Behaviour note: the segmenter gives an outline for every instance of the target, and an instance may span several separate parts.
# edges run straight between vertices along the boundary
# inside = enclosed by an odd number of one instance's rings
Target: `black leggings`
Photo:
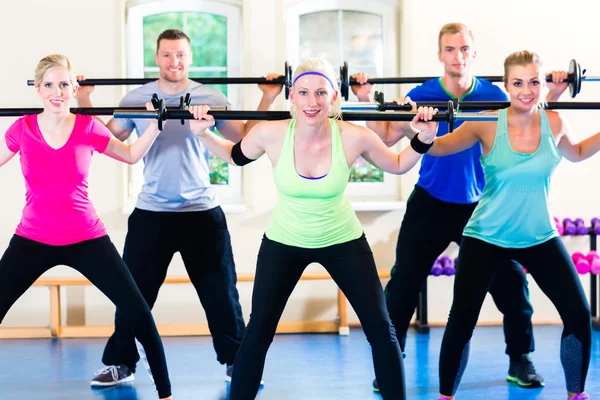
[[[487,292],[499,268],[503,268],[506,260],[513,259],[525,265],[541,289],[549,298],[558,310],[564,325],[562,336],[560,355],[565,374],[567,392],[578,393],[583,391],[590,360],[591,348],[591,320],[590,309],[579,278],[571,259],[562,241],[558,238],[551,239],[541,244],[522,249],[502,248],[474,238],[464,237],[460,248],[458,265],[455,281],[453,302],[442,343],[439,366],[441,394],[448,396],[455,395],[468,361],[470,340]]]
[[[176,252],[180,252],[187,272],[205,311],[218,361],[223,364],[233,364],[236,355],[244,335],[245,326],[236,286],[237,278],[230,239],[225,216],[220,206],[209,210],[193,212],[154,212],[135,208],[128,220],[128,230],[123,255],[125,263],[149,307],[153,307],[166,276],[172,257]],[[134,372],[139,358],[130,319],[118,306],[115,317],[115,331],[108,341],[104,351],[102,362],[107,365],[125,364]]]
[[[385,289],[387,307],[402,350],[405,351],[407,332],[417,304],[419,293],[428,276],[435,259],[453,242],[460,244],[463,230],[477,204],[459,204],[444,202],[429,195],[423,188],[416,186],[407,203],[407,207],[399,233],[396,250],[396,261],[391,273],[391,277]],[[507,259],[503,268],[499,269],[489,289],[490,294],[499,310],[504,316],[504,330],[506,345],[506,353],[514,360],[522,355],[534,351],[534,340],[531,319],[533,309],[528,298],[529,292],[525,274],[519,264]]]
[[[287,301],[307,265],[314,262],[321,264],[328,272],[347,297],[359,317],[366,336],[371,346],[377,380],[383,399],[406,400],[403,364],[398,343],[386,307],[382,288],[369,244],[363,234],[361,238],[340,244],[318,249],[309,249],[289,246],[264,238],[259,252],[252,299],[252,309],[248,327],[234,365],[230,395],[230,400],[254,399],[259,388],[268,349],[273,340],[278,323]]]
[[[0,260],[0,323],[14,302],[45,272],[56,265],[67,265],[82,273],[118,307],[135,322],[135,335],[143,346],[152,369],[157,390],[160,398],[169,397],[172,392],[162,343],[149,308],[115,247],[107,236],[63,246],[51,246],[14,235],[6,251]]]

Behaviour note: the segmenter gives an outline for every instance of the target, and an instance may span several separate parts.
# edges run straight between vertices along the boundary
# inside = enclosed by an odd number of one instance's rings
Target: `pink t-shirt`
[[[88,197],[88,174],[94,150],[101,153],[105,151],[111,137],[110,131],[99,121],[89,116],[77,115],[71,135],[65,145],[57,150],[47,144],[40,131],[36,115],[28,115],[19,119],[8,128],[5,137],[8,148],[13,152],[20,151],[20,162],[26,185],[26,201],[21,221],[16,230],[16,234],[35,241],[50,245],[67,245],[107,235],[104,225],[98,217]]]

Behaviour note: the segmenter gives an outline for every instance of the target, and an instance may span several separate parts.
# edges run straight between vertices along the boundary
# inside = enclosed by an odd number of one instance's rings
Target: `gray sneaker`
[[[134,375],[131,371],[127,366],[120,364],[122,365],[113,365],[105,367],[97,371],[96,372],[90,384],[94,387],[103,387],[114,386],[120,383],[129,382],[135,379]]]
[[[233,365],[227,365],[226,368],[226,372],[225,381],[227,382],[231,382],[233,367]],[[264,386],[264,380],[261,379],[260,384],[261,387]]]

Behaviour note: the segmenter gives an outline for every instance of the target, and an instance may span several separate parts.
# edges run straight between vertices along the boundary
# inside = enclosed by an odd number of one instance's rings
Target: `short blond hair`
[[[332,84],[334,91],[339,91],[338,82],[337,78],[335,76],[333,67],[328,61],[323,58],[310,58],[301,62],[295,70],[292,82],[294,82],[299,75],[306,72],[318,72],[326,76]],[[338,92],[338,95],[330,111],[329,116],[335,119],[341,119],[341,97]],[[294,105],[292,105],[290,110],[292,118],[296,118],[296,113]]]
[[[468,27],[468,26],[462,23],[447,23],[440,29],[438,39],[438,48],[441,52],[441,42],[444,35],[451,34],[463,34],[469,36],[474,41],[474,37],[472,31]]]
[[[69,60],[66,56],[59,54],[53,54],[45,57],[40,60],[35,70],[34,79],[35,85],[39,86],[43,80],[46,74],[55,69],[61,67],[66,69],[69,73],[70,78],[71,82],[74,86],[78,86],[77,81],[73,73],[71,64]]]

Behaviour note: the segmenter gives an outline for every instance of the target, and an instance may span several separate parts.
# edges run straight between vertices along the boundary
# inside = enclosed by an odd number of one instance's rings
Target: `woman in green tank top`
[[[591,321],[590,310],[580,280],[567,250],[558,236],[550,209],[548,196],[551,176],[563,156],[573,162],[585,160],[600,150],[600,132],[579,143],[573,143],[569,137],[570,130],[566,121],[558,112],[544,111],[541,93],[546,81],[540,58],[534,52],[522,51],[509,55],[505,61],[504,84],[510,98],[511,107],[498,111],[498,122],[466,122],[454,132],[437,139],[428,154],[438,156],[456,153],[474,145],[482,145],[482,164],[486,182],[481,199],[463,233],[455,282],[453,303],[443,340],[440,358],[440,399],[454,399],[468,360],[470,340],[483,302],[497,269],[509,258],[523,264],[558,310],[564,324],[561,343],[561,360],[565,373],[568,399],[589,400],[584,387],[590,360],[591,344]],[[437,123],[428,122],[427,135],[437,131]],[[567,88],[564,75],[551,84]]]
[[[340,98],[332,66],[323,59],[311,59],[302,63],[296,70],[290,96],[293,119],[289,120],[264,122],[253,128],[243,140],[236,144],[223,139],[204,129],[195,130],[193,120],[190,128],[213,153],[229,163],[241,166],[267,154],[273,167],[274,181],[279,193],[279,199],[267,227],[258,256],[252,300],[251,318],[234,365],[230,395],[231,400],[254,399],[258,390],[267,352],[275,333],[278,322],[288,299],[307,265],[314,262],[321,264],[329,273],[344,293],[357,313],[372,349],[376,375],[383,399],[406,400],[403,366],[399,345],[386,308],[382,286],[379,280],[372,253],[359,221],[344,194],[352,164],[361,156],[385,171],[396,174],[405,173],[415,165],[433,140],[435,133],[422,135],[400,154],[391,151],[372,130],[339,120]],[[206,106],[189,109],[198,119],[211,119]],[[427,128],[423,122],[414,121],[415,128]],[[427,109],[425,118],[431,117],[434,109]]]

